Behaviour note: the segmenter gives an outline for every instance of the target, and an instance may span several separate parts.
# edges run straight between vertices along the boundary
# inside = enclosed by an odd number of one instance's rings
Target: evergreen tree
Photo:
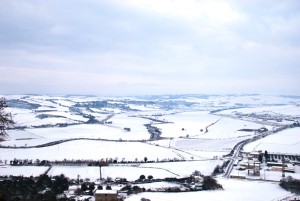
[[[266,149],[264,155],[266,160],[270,159],[269,158],[269,155],[267,151]]]
[[[263,154],[259,154],[258,159],[262,164],[263,158]]]
[[[15,123],[12,119],[12,115],[4,109],[8,107],[7,102],[5,98],[0,98],[0,137],[4,137],[7,136],[6,130],[10,127],[14,125]]]

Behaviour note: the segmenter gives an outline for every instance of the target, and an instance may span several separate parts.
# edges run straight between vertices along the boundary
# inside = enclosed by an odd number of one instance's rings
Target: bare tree
[[[5,111],[5,107],[6,108],[8,107],[7,102],[5,98],[0,98],[0,137],[4,137],[7,136],[6,129],[14,125],[15,123],[12,118],[12,116],[10,112]]]

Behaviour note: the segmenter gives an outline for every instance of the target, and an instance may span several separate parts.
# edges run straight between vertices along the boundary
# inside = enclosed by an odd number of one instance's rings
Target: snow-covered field
[[[205,132],[205,128],[211,124],[217,121],[219,118],[218,116],[210,115],[207,111],[201,112],[190,112],[178,113],[170,115],[165,115],[159,119],[164,119],[169,122],[173,122],[172,123],[166,124],[158,124],[154,125],[161,129],[162,133],[162,137],[179,137],[194,136],[203,135]]]
[[[108,167],[102,167],[101,170],[102,174],[102,178],[105,178],[109,177],[113,179],[120,178],[125,178],[130,181],[133,181],[139,179],[140,175],[146,175],[144,176],[152,175],[154,179],[155,178],[175,177],[178,176],[166,170],[158,168],[144,168],[125,166],[110,166]],[[63,174],[68,177],[74,179],[76,179],[78,175],[83,179],[89,178],[91,181],[95,181],[100,178],[100,171],[99,167],[74,166],[53,166],[51,170],[49,171],[48,175],[58,175]]]
[[[53,139],[62,138],[66,139],[71,138],[91,138],[98,139],[96,138],[115,140],[138,140],[149,139],[149,134],[145,128],[142,132],[126,132],[123,128],[113,127],[108,125],[98,124],[81,124],[79,125],[70,126],[61,128],[57,127],[45,129],[44,128],[32,129],[28,129],[28,131],[42,137],[49,139]]]
[[[74,141],[71,141],[56,145],[47,147],[39,148],[15,149],[1,149],[1,160],[13,160],[14,158],[21,159],[29,159],[36,160],[34,159],[47,160],[62,160],[66,159],[73,160],[71,159],[86,160],[90,159],[93,160],[97,160],[109,158],[115,159],[116,157],[120,161],[123,159],[127,161],[133,161],[137,160],[142,161],[146,157],[150,160],[156,161],[157,160],[165,160],[177,158],[177,159],[186,158],[190,158],[191,155],[187,153],[175,150],[147,144],[148,143],[134,142],[110,142],[106,141],[86,140],[78,140]]]
[[[133,195],[126,199],[126,201],[139,201],[143,198],[151,199],[149,200],[153,201],[180,201],[184,200],[195,201],[201,200],[214,201],[235,200],[254,201],[279,200],[292,194],[284,190],[276,183],[249,181],[218,179],[218,182],[223,186],[224,190],[210,191],[191,192],[179,193],[142,193],[137,195]]]
[[[300,116],[300,106],[298,105],[285,105],[281,106],[277,106],[259,107],[244,108],[238,109],[232,109],[219,112],[222,114],[230,114],[233,112],[240,112],[245,114],[254,113],[264,113],[268,112],[280,114],[285,115]]]
[[[246,121],[238,120],[237,119],[225,118],[214,115],[208,114],[208,112],[188,112],[184,113],[162,116],[167,120],[173,123],[167,124],[157,124],[156,126],[162,130],[162,137],[183,137],[200,138],[219,139],[239,137],[255,133],[251,133],[247,132],[248,133],[237,131],[243,129],[259,129],[264,125]]]
[[[11,175],[16,176],[22,176],[26,177],[35,176],[33,177],[38,176],[45,173],[45,172],[48,168],[49,167],[35,166],[0,166],[0,170],[1,176],[7,176]]]
[[[285,130],[279,133],[271,135],[251,143],[247,144],[244,148],[245,151],[249,152],[261,150],[267,150],[268,152],[277,153],[296,154],[300,155],[300,128],[292,128],[294,129]]]
[[[19,130],[8,130],[9,135],[0,145],[11,148],[0,148],[0,160],[28,159],[51,160],[90,160],[113,159],[119,161],[143,161],[145,157],[150,161],[187,160],[182,162],[147,163],[135,164],[138,166],[111,166],[102,168],[102,177],[124,177],[130,180],[136,180],[141,175],[151,175],[155,178],[176,177],[186,176],[197,170],[206,175],[211,174],[216,165],[224,163],[220,158],[230,152],[235,145],[243,140],[251,138],[258,134],[254,130],[264,127],[270,130],[275,129],[282,125],[288,125],[300,121],[300,98],[279,96],[245,95],[214,96],[196,95],[169,96],[121,97],[100,97],[78,96],[61,97],[57,96],[5,96],[11,105],[7,111],[12,113]],[[277,183],[272,183],[219,179],[225,190],[221,191],[213,191],[182,193],[144,193],[129,197],[129,201],[139,200],[143,197],[153,200],[246,200],[273,200],[290,194],[279,187]],[[294,128],[285,130],[250,143],[244,146],[244,151],[266,150],[270,152],[300,154],[299,138],[300,128]],[[48,174],[52,175],[63,174],[71,178],[79,177],[94,180],[99,179],[99,168],[83,166],[53,166]],[[48,167],[18,166],[0,166],[0,175],[13,175],[36,176],[45,172]],[[161,131],[160,140],[150,140],[151,133],[147,129],[145,124],[150,124]],[[61,143],[41,148],[32,147],[60,140]],[[265,119],[265,117],[274,118],[271,120]],[[130,131],[123,130],[130,127]],[[268,177],[272,177],[268,171]],[[242,129],[249,131],[238,131]]]
[[[174,147],[180,149],[195,151],[209,151],[226,152],[230,152],[231,149],[239,142],[243,140],[249,138],[247,137],[243,137],[241,138],[219,139],[214,139],[216,140],[210,139],[179,139],[181,138],[176,139],[171,142],[171,147]]]
[[[203,161],[181,162],[150,163],[146,163],[141,165],[136,164],[120,165],[116,165],[104,167],[101,168],[103,178],[111,177],[112,179],[121,178],[125,178],[130,181],[139,179],[140,175],[145,175],[146,177],[150,175],[154,178],[180,177],[189,176],[196,170],[200,171],[202,174],[209,175],[217,164],[218,165],[220,162],[216,160],[214,161]],[[48,175],[58,175],[63,174],[68,177],[72,179],[76,179],[78,175],[83,179],[88,178],[95,182],[100,176],[99,167],[75,166],[53,166],[48,173]],[[49,167],[33,166],[0,166],[1,175],[28,176],[37,176],[44,173]]]
[[[203,161],[197,161],[179,162],[175,162],[167,163],[169,162],[163,163],[145,163],[140,165],[140,167],[141,167],[161,168],[166,169],[183,177],[191,175],[195,170],[199,171],[204,175],[210,175],[214,169],[217,165],[221,165],[221,161],[217,160],[205,160]]]

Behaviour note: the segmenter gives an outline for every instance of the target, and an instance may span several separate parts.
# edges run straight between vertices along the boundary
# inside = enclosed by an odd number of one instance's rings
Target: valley
[[[250,186],[261,186],[261,189],[273,189],[278,193],[272,194],[264,194],[255,200],[279,200],[294,195],[280,188],[278,184],[281,178],[281,172],[268,170],[266,179],[266,170],[267,158],[262,161],[258,176],[250,176],[245,169],[239,169],[244,161],[249,161],[250,153],[262,153],[266,151],[270,154],[284,155],[286,162],[293,167],[294,172],[285,174],[300,179],[300,148],[299,143],[300,99],[280,96],[246,95],[184,95],[125,97],[65,96],[17,95],[7,95],[8,106],[7,111],[11,112],[16,123],[14,128],[8,130],[8,136],[0,142],[0,173],[1,179],[10,176],[37,176],[44,174],[51,176],[55,176],[63,174],[70,179],[80,179],[93,182],[98,185],[124,178],[133,184],[142,175],[151,176],[158,181],[148,181],[153,187],[142,186],[146,189],[156,189],[155,185],[166,188],[176,188],[186,191],[183,184],[165,182],[165,178],[189,178],[196,171],[204,175],[213,175],[223,186],[224,190],[217,190],[213,192],[198,191],[194,192],[183,192],[182,194],[191,195],[208,200],[221,200],[220,195],[229,196],[228,199],[237,199],[236,194],[227,194],[228,190],[232,192],[237,191],[234,186],[250,189]],[[157,193],[146,192],[135,195],[123,197],[126,201],[139,200],[143,197],[156,201]],[[170,196],[164,200],[180,200],[181,194],[178,199],[174,194],[167,194],[158,197]],[[111,182],[112,188],[119,191],[123,186]],[[282,156],[271,159],[281,164]],[[214,172],[217,167],[222,167],[218,173]],[[188,200],[196,200],[195,197]]]

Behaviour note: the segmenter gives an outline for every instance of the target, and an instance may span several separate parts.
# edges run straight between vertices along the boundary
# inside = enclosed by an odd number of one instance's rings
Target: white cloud
[[[26,91],[32,93],[44,93],[60,91],[60,93],[101,93],[104,89],[112,94],[127,93],[181,93],[190,92],[197,93],[240,92],[244,89],[250,93],[276,91],[299,93],[298,87],[300,49],[299,26],[300,19],[299,4],[293,1],[263,1],[179,0],[127,0],[105,1],[90,0],[86,1],[78,0],[71,2],[58,0],[54,1],[0,1],[0,92]],[[285,87],[275,87],[273,79],[285,80]]]
[[[190,21],[196,21],[200,19],[209,23],[223,23],[225,24],[237,21],[242,18],[242,15],[232,8],[229,1],[211,1],[203,0],[205,1],[189,0],[184,1],[180,0],[145,0],[141,1],[137,0],[126,0],[121,2],[130,6],[141,12],[148,12],[148,14],[157,14],[169,18],[178,18]]]

